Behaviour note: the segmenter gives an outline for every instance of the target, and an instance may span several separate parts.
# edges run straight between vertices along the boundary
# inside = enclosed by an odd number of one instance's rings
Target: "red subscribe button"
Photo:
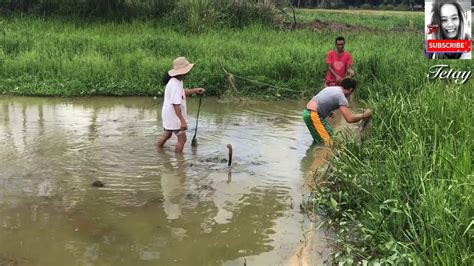
[[[444,52],[453,53],[460,52],[458,53],[466,52],[470,52],[471,50],[471,40],[428,40],[427,45],[427,51],[430,52]]]

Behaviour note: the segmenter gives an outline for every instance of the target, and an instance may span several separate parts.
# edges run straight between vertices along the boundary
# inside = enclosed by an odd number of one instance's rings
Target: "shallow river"
[[[0,264],[25,265],[245,265],[292,265],[292,258],[304,239],[303,231],[308,230],[309,220],[299,209],[305,190],[305,178],[314,166],[318,153],[311,145],[312,139],[301,118],[304,102],[289,101],[267,102],[220,102],[214,98],[203,98],[197,134],[198,146],[194,149],[190,146],[196,122],[197,99],[188,99],[188,137],[183,158],[174,154],[175,135],[166,145],[162,152],[155,149],[156,138],[161,134],[161,101],[150,98],[88,98],[66,99],[2,97],[0,104]],[[227,144],[232,144],[234,153],[231,171],[227,167]],[[323,238],[320,238],[321,253],[316,254],[315,265],[327,252]],[[90,186],[95,181],[104,182],[104,187]]]

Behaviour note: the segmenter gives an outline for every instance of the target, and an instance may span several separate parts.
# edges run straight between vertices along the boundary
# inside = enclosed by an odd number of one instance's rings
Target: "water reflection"
[[[326,165],[330,159],[331,153],[330,145],[326,145],[323,143],[317,144],[313,143],[307,149],[303,158],[301,162],[301,171],[306,174],[306,180],[309,184],[313,184],[317,180],[312,179],[314,178],[313,172],[317,170]]]
[[[173,139],[167,144],[170,148],[157,153],[154,146],[157,136],[161,134],[160,101],[144,98],[102,98],[74,99],[16,98],[0,98],[0,158],[0,258],[14,258],[24,260],[33,265],[68,265],[72,262],[83,265],[223,265],[244,257],[255,264],[275,265],[281,262],[282,253],[292,253],[291,248],[299,243],[301,237],[300,214],[290,206],[292,202],[299,202],[302,177],[307,169],[300,164],[301,160],[310,162],[312,154],[306,152],[312,140],[300,118],[301,103],[291,101],[274,103],[246,102],[220,104],[210,99],[204,100],[200,116],[197,148],[192,150],[188,142],[183,157],[177,157],[173,151]],[[234,145],[233,172],[227,171],[227,143]],[[191,99],[188,103],[189,125],[193,125],[197,102]],[[106,186],[99,188],[90,186],[95,181],[102,181]],[[194,132],[190,130],[187,137],[191,139]]]
[[[179,154],[172,156],[166,151],[160,150],[158,153],[158,157],[160,161],[164,168],[161,177],[161,184],[163,199],[163,204],[164,210],[167,216],[167,219],[172,220],[179,218],[181,215],[181,202],[184,196],[185,191],[184,184],[186,177],[186,163],[183,156]]]

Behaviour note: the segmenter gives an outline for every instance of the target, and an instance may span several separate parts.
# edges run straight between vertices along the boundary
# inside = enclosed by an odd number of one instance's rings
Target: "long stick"
[[[196,136],[197,134],[198,122],[200,110],[202,98],[202,94],[200,94],[199,97],[199,102],[197,115],[196,122],[195,133],[191,143],[192,146],[196,146],[197,145]]]

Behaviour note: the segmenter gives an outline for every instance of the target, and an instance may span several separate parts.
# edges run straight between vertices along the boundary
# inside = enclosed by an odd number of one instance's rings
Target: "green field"
[[[55,96],[100,95],[158,95],[163,89],[160,79],[165,71],[169,69],[174,58],[183,54],[198,65],[188,81],[191,86],[198,85],[208,88],[210,94],[221,94],[227,87],[227,81],[220,65],[220,61],[234,74],[287,89],[278,93],[284,96],[293,96],[295,91],[305,91],[310,95],[320,88],[326,71],[324,62],[327,51],[333,48],[335,38],[342,33],[348,40],[347,49],[351,51],[356,59],[356,68],[359,74],[358,79],[368,85],[389,79],[383,72],[390,71],[395,75],[407,73],[420,83],[424,73],[410,61],[420,60],[423,47],[422,38],[411,31],[390,34],[391,21],[383,20],[387,29],[376,33],[360,31],[334,32],[329,29],[315,32],[310,28],[295,31],[283,30],[271,26],[257,25],[239,29],[225,27],[221,29],[212,28],[200,34],[191,33],[179,27],[171,27],[162,21],[137,20],[129,23],[72,20],[32,17],[11,17],[1,19],[0,46],[0,91],[11,94]],[[241,87],[245,94],[277,94],[269,89],[242,82]],[[332,16],[336,21],[345,19],[336,13],[321,12],[317,13],[311,12],[310,16]],[[394,67],[392,58],[399,57],[399,50],[408,51],[396,61],[409,69]],[[353,24],[368,20],[367,16],[361,17],[354,16]],[[390,50],[383,46],[391,42]],[[421,64],[428,65],[424,59]]]
[[[424,18],[424,12],[392,11],[366,10],[326,10],[320,9],[316,10],[306,9],[302,9],[296,11],[301,22],[308,22],[316,20],[335,22],[378,29],[389,31],[393,30],[397,32],[410,31],[416,31],[423,32]],[[388,32],[384,35],[391,35]]]
[[[331,28],[314,30],[311,26],[292,31],[258,24],[238,29],[226,27],[212,27],[200,33],[192,33],[176,26],[172,27],[162,21],[139,20],[123,23],[17,16],[0,18],[0,92],[7,94],[47,96],[108,95],[159,95],[164,91],[160,79],[175,57],[184,55],[197,64],[187,82],[187,86],[201,86],[208,89],[208,94],[220,95],[229,87],[220,62],[233,74],[284,88],[280,90],[237,80],[237,88],[246,96],[301,97],[303,91],[306,99],[321,89],[326,70],[325,59],[327,52],[334,47],[334,39],[341,34],[347,39],[346,47],[353,55],[359,88],[356,94],[361,102],[375,110],[370,138],[362,144],[354,140],[346,140],[333,157],[325,185],[315,192],[314,205],[316,210],[323,210],[336,234],[335,258],[341,262],[366,261],[401,263],[469,265],[474,259],[473,182],[472,165],[473,99],[472,80],[458,86],[451,81],[428,80],[425,75],[429,67],[441,61],[427,61],[423,55],[423,17],[419,12],[406,17],[391,13],[347,13],[298,10],[298,23],[310,23],[316,20],[349,24],[354,28],[340,32]],[[471,61],[442,61],[457,70],[471,70]]]

